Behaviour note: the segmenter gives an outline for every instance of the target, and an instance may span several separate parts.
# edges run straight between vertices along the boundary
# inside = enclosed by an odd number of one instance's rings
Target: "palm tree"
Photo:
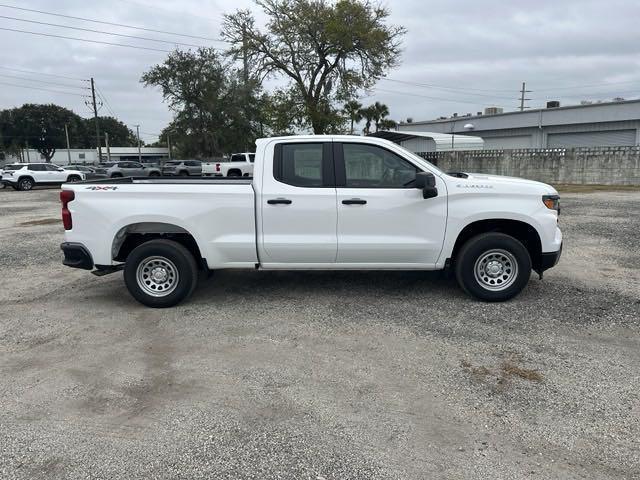
[[[375,105],[370,105],[372,106],[365,107],[360,110],[360,115],[365,121],[365,127],[363,130],[364,134],[367,135],[370,133],[371,124],[373,120],[375,120],[376,116]]]
[[[397,125],[397,122],[391,119],[381,119],[379,123],[379,129],[384,131],[385,130],[389,130],[396,129]]]
[[[362,104],[355,100],[350,100],[344,104],[343,108],[343,112],[349,117],[351,126],[350,127],[350,134],[353,135],[354,133],[354,123],[361,121],[363,117],[361,112]]]
[[[380,122],[387,116],[389,115],[389,109],[386,105],[376,101],[374,105],[372,106],[374,114],[373,120],[375,120],[376,133],[380,126]]]

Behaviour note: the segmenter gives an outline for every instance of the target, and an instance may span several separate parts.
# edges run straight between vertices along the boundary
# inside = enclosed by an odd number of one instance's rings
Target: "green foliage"
[[[258,28],[250,11],[240,11],[224,17],[222,36],[231,44],[230,54],[237,59],[245,59],[255,70],[258,79],[281,74],[290,80],[288,89],[280,91],[290,97],[284,102],[300,106],[291,112],[295,124],[311,127],[315,133],[329,133],[344,129],[344,119],[338,103],[353,98],[358,90],[369,88],[391,68],[399,63],[400,41],[405,31],[403,27],[386,25],[389,10],[361,0],[340,0],[335,3],[328,0],[255,0],[268,17],[265,33]]]
[[[52,104],[43,105],[39,104],[26,104],[20,107],[6,110],[0,112],[0,140],[3,148],[10,152],[17,152],[28,144],[30,148],[36,148],[48,163],[55,153],[56,149],[66,147],[64,124],[68,125],[70,137],[74,139],[72,147],[77,148],[86,148],[87,133],[84,119],[68,109]]]
[[[384,130],[388,130],[396,128],[397,122],[386,118],[389,114],[389,110],[388,106],[377,101],[374,104],[360,109],[361,119],[365,119],[365,127],[363,131],[366,136],[371,132],[371,128],[372,122],[375,126],[375,131]]]
[[[122,122],[113,117],[99,117],[99,122],[102,139],[102,145],[105,146],[105,133],[107,133],[109,137],[109,142],[110,146],[126,147],[137,146],[137,138],[134,132]],[[85,121],[87,132],[91,132],[95,127],[94,119],[86,119]],[[91,141],[89,143],[93,146],[95,146],[95,138],[91,137]]]
[[[161,89],[164,99],[174,113],[174,121],[163,131],[161,141],[165,142],[169,134],[177,155],[186,157],[211,158],[226,152],[249,149],[260,132],[260,113],[261,99],[259,85],[252,79],[245,83],[240,72],[221,56],[213,48],[202,48],[195,51],[173,51],[163,63],[153,67],[142,76],[141,81],[145,86],[155,86]]]
[[[354,135],[354,123],[361,121],[363,117],[361,112],[363,105],[355,100],[350,100],[344,104],[343,108],[343,112],[346,114],[350,121],[350,134]]]

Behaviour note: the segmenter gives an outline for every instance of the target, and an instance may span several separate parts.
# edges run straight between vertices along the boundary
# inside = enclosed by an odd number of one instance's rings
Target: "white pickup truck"
[[[229,161],[221,162],[207,162],[202,164],[202,176],[209,177],[209,176],[224,177],[249,177],[253,175],[255,157],[255,153],[237,153],[230,156]]]
[[[561,254],[562,234],[558,227],[559,199],[556,189],[543,183],[515,178],[474,174],[446,174],[433,165],[396,144],[378,138],[347,136],[307,136],[258,139],[253,179],[129,178],[62,185],[61,199],[65,241],[62,245],[65,265],[91,270],[100,275],[123,269],[126,286],[134,298],[150,307],[169,307],[187,298],[196,286],[199,270],[234,269],[345,269],[432,270],[453,269],[461,287],[472,296],[487,301],[504,301],[517,295],[528,283],[532,270],[540,273],[556,264]]]

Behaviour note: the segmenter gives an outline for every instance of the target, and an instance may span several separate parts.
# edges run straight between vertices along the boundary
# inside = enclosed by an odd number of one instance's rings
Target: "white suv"
[[[76,170],[66,170],[56,165],[48,163],[15,163],[4,166],[2,174],[1,181],[4,185],[10,186],[17,190],[30,190],[37,185],[59,185],[63,183],[70,183],[86,180],[86,173]]]

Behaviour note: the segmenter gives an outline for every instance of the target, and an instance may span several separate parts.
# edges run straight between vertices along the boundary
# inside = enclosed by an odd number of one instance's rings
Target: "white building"
[[[94,164],[98,163],[98,154],[97,149],[69,149],[64,148],[56,150],[51,161],[53,164],[64,165],[70,163],[75,164],[79,163]],[[138,161],[139,157],[137,147],[110,147],[109,151],[103,147],[102,152],[103,162],[110,161],[114,162],[123,160]],[[155,163],[169,159],[169,153],[167,148],[149,147],[140,147],[140,157],[143,162]],[[45,160],[43,156],[35,149],[22,149],[22,159],[15,157],[7,157],[6,163],[19,161],[28,162],[41,162]]]

